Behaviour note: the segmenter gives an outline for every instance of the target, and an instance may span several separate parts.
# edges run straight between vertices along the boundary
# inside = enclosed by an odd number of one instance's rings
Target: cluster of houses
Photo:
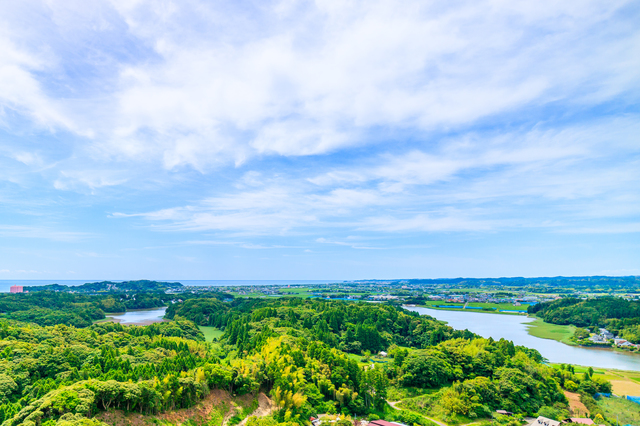
[[[559,426],[562,424],[575,424],[599,426],[605,426],[603,425],[596,425],[592,419],[588,418],[569,418],[563,421],[558,421],[547,418],[543,416],[539,416],[538,418],[533,420],[528,426]],[[369,422],[368,421],[368,426],[408,426],[402,423],[386,421],[387,420],[374,420]],[[311,417],[310,420],[313,426],[320,426],[325,423],[329,424],[338,422],[340,418],[322,420],[318,417]],[[514,414],[504,410],[497,410],[496,413],[510,416]],[[355,422],[361,426],[367,422]]]
[[[545,299],[537,296],[527,296],[521,295],[516,297],[502,298],[497,298],[490,294],[486,293],[484,294],[469,295],[465,294],[460,295],[456,294],[442,295],[432,295],[427,297],[431,300],[438,301],[444,301],[452,303],[481,302],[479,303],[512,303],[517,306],[524,304],[532,305],[541,302],[554,300],[558,297]]]
[[[588,340],[596,344],[610,344],[613,340],[613,344],[619,347],[628,347],[639,348],[640,345],[631,343],[625,339],[620,338],[619,336],[615,336],[610,332],[604,328],[600,328],[599,333],[594,335],[590,336]]]
[[[558,421],[554,420],[541,416],[531,422],[528,426],[558,426],[561,424],[568,424],[572,423],[586,425],[595,425],[592,419],[588,418],[570,418],[563,421]]]
[[[409,426],[405,424],[397,422],[392,422],[384,420],[374,420],[369,422],[363,421],[356,421],[355,424],[359,426]],[[330,419],[321,419],[317,417],[311,417],[310,419],[312,426],[319,426],[322,424],[327,424],[336,423],[340,421],[340,417],[339,416],[334,419],[328,420]]]

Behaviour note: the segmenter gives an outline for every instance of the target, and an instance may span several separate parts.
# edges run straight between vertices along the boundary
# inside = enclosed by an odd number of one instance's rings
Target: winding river
[[[455,329],[466,329],[486,338],[491,337],[495,340],[502,338],[513,341],[515,345],[520,345],[536,349],[547,359],[551,362],[615,369],[640,371],[640,355],[620,352],[609,349],[601,349],[571,346],[552,340],[539,338],[528,334],[526,324],[535,319],[524,316],[514,315],[500,315],[487,313],[448,311],[406,306],[406,309],[431,316],[435,318],[446,322]]]
[[[503,338],[513,341],[517,345],[521,345],[536,349],[550,362],[626,370],[640,371],[640,355],[620,352],[607,349],[601,349],[569,346],[553,340],[539,338],[528,334],[526,324],[534,319],[525,316],[511,315],[501,315],[485,313],[438,310],[405,306],[406,309],[425,314],[446,322],[451,326],[457,329],[467,329],[486,338],[491,337],[496,340]],[[159,308],[146,310],[131,311],[118,315],[110,315],[110,317],[124,324],[133,324],[142,325],[161,321],[167,308]]]

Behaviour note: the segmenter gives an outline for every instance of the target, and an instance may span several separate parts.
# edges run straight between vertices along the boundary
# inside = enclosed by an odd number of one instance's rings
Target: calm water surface
[[[446,322],[455,329],[466,329],[486,338],[491,337],[495,340],[502,338],[513,341],[515,345],[520,345],[536,349],[551,362],[598,367],[640,371],[640,355],[634,354],[622,353],[607,349],[598,349],[569,346],[553,340],[535,337],[528,334],[526,324],[535,319],[524,316],[438,310],[416,307],[405,307],[409,310],[428,315]]]
[[[120,324],[148,324],[154,322],[162,322],[167,307],[154,309],[129,311],[123,314],[115,315],[109,315],[109,318],[120,320]]]

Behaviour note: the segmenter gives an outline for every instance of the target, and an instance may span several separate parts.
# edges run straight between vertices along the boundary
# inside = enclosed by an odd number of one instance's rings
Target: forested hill
[[[640,302],[632,301],[617,297],[602,297],[584,300],[576,298],[564,298],[557,300],[529,306],[528,310],[529,314],[535,314],[547,322],[566,325],[570,324],[580,327],[587,327],[595,331],[598,327],[603,327],[615,334],[619,334],[624,338],[634,343],[640,343]]]
[[[78,327],[88,327],[96,320],[105,319],[105,313],[118,313],[133,309],[145,309],[165,306],[167,302],[171,300],[171,296],[163,293],[110,293],[99,295],[91,295],[80,293],[74,293],[43,291],[13,294],[9,293],[0,293],[0,318],[5,318],[36,323],[40,325],[54,325],[59,324],[72,325]]]
[[[168,306],[166,318],[182,317],[193,321],[199,325],[225,328],[229,343],[238,345],[240,349],[259,348],[264,341],[274,335],[273,330],[285,327],[295,329],[297,335],[302,335],[312,340],[317,340],[347,352],[360,354],[364,350],[375,352],[383,350],[392,344],[411,347],[423,348],[434,345],[446,340],[457,338],[469,339],[479,337],[467,330],[455,330],[451,327],[428,316],[421,316],[414,312],[393,306],[363,302],[355,303],[314,299],[289,298],[276,300],[254,299],[236,299],[230,303],[210,298],[188,300]]]
[[[50,291],[84,293],[93,293],[124,292],[164,292],[168,290],[181,290],[183,286],[180,282],[162,282],[146,280],[138,280],[134,281],[129,281],[117,282],[107,281],[88,283],[78,286],[70,286],[57,284],[53,284],[41,286],[27,286],[23,289],[29,292]]]

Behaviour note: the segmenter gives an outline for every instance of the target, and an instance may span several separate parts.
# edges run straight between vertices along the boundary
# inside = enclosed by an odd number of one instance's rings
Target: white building
[[[530,425],[531,426],[559,426],[561,422],[560,421],[556,421],[542,416],[539,416],[538,418],[533,421]]]

